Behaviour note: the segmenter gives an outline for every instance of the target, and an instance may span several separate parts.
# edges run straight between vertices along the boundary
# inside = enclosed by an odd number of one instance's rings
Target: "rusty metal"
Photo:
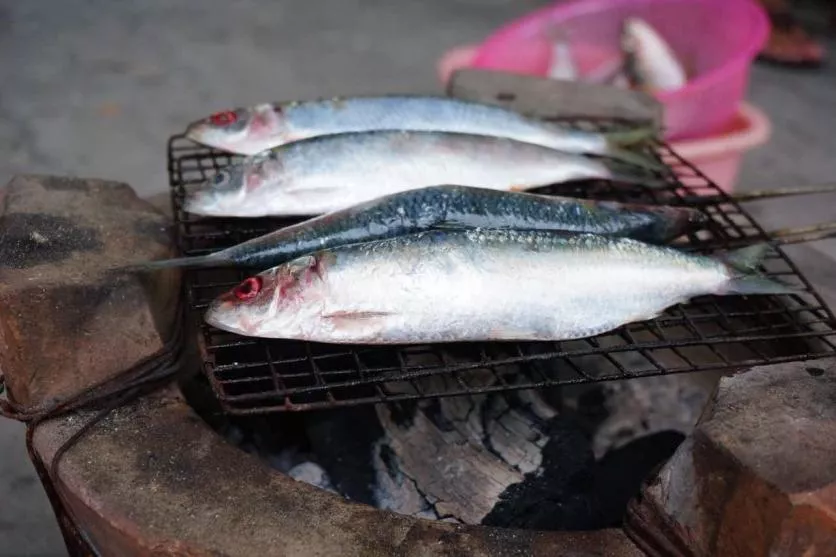
[[[247,269],[198,269],[185,274],[187,302],[201,324],[199,338],[205,373],[226,412],[242,414],[315,409],[452,395],[532,388],[706,370],[729,370],[772,363],[819,358],[836,354],[836,320],[826,305],[779,247],[774,248],[764,262],[763,272],[799,288],[800,294],[787,297],[758,296],[742,298],[701,297],[686,305],[674,307],[657,319],[628,325],[616,331],[582,341],[527,343],[480,343],[394,347],[345,346],[240,337],[203,324],[201,314],[213,298],[246,277]],[[564,184],[539,189],[539,193],[611,199],[632,202],[683,204],[683,199],[704,196],[711,201],[698,206],[712,218],[709,228],[689,236],[679,247],[704,253],[769,240],[768,234],[733,200],[690,164],[660,142],[653,150],[671,170],[665,188],[627,188],[603,182]],[[169,139],[168,167],[179,251],[188,256],[215,251],[303,219],[257,219],[205,218],[183,212],[182,201],[186,186],[205,179],[240,157],[196,145],[180,135]],[[434,390],[424,378],[439,374],[452,374],[458,386],[454,389]],[[474,374],[482,378],[487,370],[494,377],[488,386],[473,383]],[[593,128],[601,123],[580,122],[580,127]]]

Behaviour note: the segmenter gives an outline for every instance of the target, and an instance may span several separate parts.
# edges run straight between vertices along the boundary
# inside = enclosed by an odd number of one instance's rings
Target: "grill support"
[[[185,277],[193,317],[200,323],[199,342],[207,376],[225,411],[241,415],[334,408],[365,404],[566,385],[711,370],[732,371],[754,366],[827,357],[836,353],[835,316],[779,247],[764,262],[764,272],[803,291],[792,298],[763,296],[724,298],[704,297],[672,309],[653,321],[630,324],[611,333],[580,341],[528,343],[478,343],[397,347],[344,346],[247,338],[223,332],[202,323],[202,314],[210,301],[248,276],[248,271],[224,269],[191,270]],[[662,143],[653,150],[674,171],[667,187],[656,190],[621,188],[605,183],[568,184],[538,189],[542,193],[649,203],[674,203],[701,195],[710,195],[714,202],[702,206],[713,222],[706,230],[689,237],[683,248],[708,253],[769,240],[763,230],[748,214],[691,165]],[[182,212],[181,203],[186,185],[204,179],[239,157],[196,146],[180,136],[169,140],[169,175],[180,250],[186,255],[201,255],[296,222],[291,219],[215,219],[199,217]],[[452,81],[451,91],[471,99],[513,106],[540,117],[566,120],[566,115],[595,112],[602,100],[593,98],[585,104],[572,85],[479,72],[465,72]],[[567,124],[590,129],[617,128],[627,121],[658,122],[658,113],[646,97],[633,95],[623,102],[625,119],[600,121],[570,119]],[[456,384],[439,391],[429,378],[452,373]],[[483,382],[485,372],[493,374],[493,381]],[[555,98],[569,103],[556,108]],[[507,373],[509,367],[521,368],[521,372]],[[513,90],[500,88],[516,84]]]
[[[300,555],[419,554],[431,548],[438,554],[475,555],[554,555],[558,554],[636,556],[643,554],[620,530],[579,533],[538,532],[452,525],[400,516],[351,503],[273,471],[264,463],[234,448],[205,425],[174,388],[149,395],[114,412],[68,452],[53,482],[75,509],[79,527],[105,555]],[[805,440],[808,453],[832,458],[833,400],[836,396],[833,363],[756,368],[734,379],[753,381],[733,389],[722,387],[702,425],[711,424],[710,439],[726,439],[718,448],[730,455],[751,457],[766,438],[774,442],[766,472],[782,471],[787,477],[813,480],[801,491],[790,486],[790,499],[792,514],[775,530],[771,506],[758,505],[763,491],[726,491],[728,506],[713,511],[684,543],[676,529],[684,523],[666,522],[673,514],[642,513],[646,520],[629,530],[652,555],[712,555],[704,551],[703,533],[725,533],[727,541],[736,539],[738,508],[730,503],[753,501],[746,509],[750,524],[771,526],[746,539],[757,543],[735,548],[735,554],[757,557],[769,555],[832,554],[834,541],[832,495],[836,465],[830,460],[798,462],[804,454],[781,442],[793,437]],[[34,449],[47,466],[58,446],[85,418],[75,413],[37,426]],[[646,500],[658,486],[693,498],[693,507],[709,508],[711,502],[687,475],[673,473],[675,462],[647,481]],[[89,370],[76,364],[88,356],[83,350],[67,360],[63,367],[39,368],[40,380],[65,386],[67,397],[86,387]],[[719,465],[719,460],[705,459],[701,477],[726,479],[727,485],[769,487],[751,466],[746,474]],[[14,338],[9,353],[36,353],[42,339],[32,335]],[[735,434],[725,426],[754,418],[758,419],[756,436]],[[130,316],[137,310],[121,296],[112,305]],[[21,381],[32,378],[31,369],[3,370]],[[762,426],[775,417],[785,420],[781,429]],[[60,262],[43,266],[65,277]],[[135,334],[129,340],[133,350],[145,348]],[[49,306],[41,298],[32,297],[30,305]],[[793,401],[764,396],[788,394]],[[30,401],[37,406],[48,401],[43,397]],[[44,311],[57,324],[61,316]],[[103,226],[102,233],[109,237],[114,230]],[[100,214],[113,207],[102,202]],[[696,434],[688,441],[694,445],[701,440]],[[80,224],[91,225],[96,220],[82,219]],[[673,460],[686,460],[685,451]],[[793,413],[784,412],[791,401]],[[811,465],[821,465],[811,474]],[[777,541],[771,547],[764,540]]]

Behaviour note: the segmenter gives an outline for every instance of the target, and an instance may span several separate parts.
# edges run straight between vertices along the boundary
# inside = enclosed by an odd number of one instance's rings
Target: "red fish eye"
[[[229,125],[237,121],[238,117],[235,112],[231,111],[222,111],[214,114],[210,116],[210,120],[212,124],[219,126],[224,126]]]
[[[249,277],[236,287],[233,292],[236,298],[243,301],[251,299],[259,293],[262,287],[262,281],[261,277]]]

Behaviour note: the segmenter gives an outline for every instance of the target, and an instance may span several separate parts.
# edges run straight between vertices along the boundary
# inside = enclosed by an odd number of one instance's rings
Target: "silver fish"
[[[645,21],[636,17],[628,17],[623,24],[621,39],[622,49],[625,59],[625,72],[632,86],[651,93],[656,92],[675,90],[684,86],[687,81],[686,73],[671,47],[653,27]]]
[[[383,130],[441,131],[504,137],[574,153],[605,155],[648,167],[659,168],[659,162],[644,155],[621,148],[654,138],[658,130],[643,127],[623,132],[601,133],[578,130],[532,118],[501,107],[445,97],[395,95],[280,103],[267,103],[220,112],[190,124],[186,130],[186,136],[199,143],[229,152],[245,155],[253,155],[280,145],[317,136],[353,132]]]
[[[574,81],[579,79],[579,72],[573,57],[572,47],[570,43],[567,31],[558,27],[554,27],[548,33],[551,44],[551,57],[549,67],[547,71],[547,76],[552,79]]]
[[[314,252],[249,278],[213,302],[204,317],[214,327],[243,335],[333,343],[392,344],[498,340],[570,340],[600,334],[630,322],[653,318],[669,307],[699,295],[782,294],[791,290],[751,271],[765,250],[758,245],[718,258],[690,254],[629,239],[590,235],[539,231],[473,230],[465,231],[433,231]]]
[[[220,171],[210,180],[189,190],[184,201],[184,209],[191,213],[212,216],[248,217],[314,215],[335,211],[386,195],[437,184],[453,184],[509,191],[520,191],[545,185],[583,179],[610,179],[626,183],[656,185],[663,182],[654,175],[617,162],[590,158],[504,138],[441,132],[380,131],[342,134],[314,138],[285,145],[247,159]]]

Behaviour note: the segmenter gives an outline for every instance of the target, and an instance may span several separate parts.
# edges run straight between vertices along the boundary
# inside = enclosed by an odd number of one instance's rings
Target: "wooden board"
[[[587,117],[623,119],[636,122],[652,122],[657,128],[662,126],[663,107],[656,99],[645,93],[621,89],[613,87],[519,75],[509,73],[470,69],[456,71],[449,82],[447,91],[449,95],[463,99],[504,106],[525,114],[542,117],[581,118]]]

